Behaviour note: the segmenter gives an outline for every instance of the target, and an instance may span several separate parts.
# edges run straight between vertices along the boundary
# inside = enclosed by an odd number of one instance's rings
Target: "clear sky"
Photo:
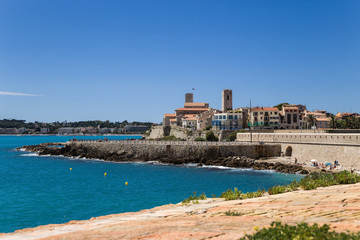
[[[0,118],[13,118],[31,121],[75,121],[79,120],[144,121],[161,122],[163,113],[170,113],[183,105],[185,93],[195,88],[194,100],[198,102],[209,102],[212,108],[221,108],[221,90],[227,88],[233,89],[233,107],[248,106],[251,98],[253,105],[270,106],[285,102],[307,105],[308,109],[323,109],[333,113],[340,111],[360,112],[359,98],[360,78],[360,0],[322,0],[247,1],[233,0],[219,1],[203,0],[125,1],[113,0],[0,0]]]

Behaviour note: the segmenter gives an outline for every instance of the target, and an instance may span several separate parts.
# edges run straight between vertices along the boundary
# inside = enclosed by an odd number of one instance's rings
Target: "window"
[[[233,119],[233,115],[229,115],[228,118],[229,119]]]
[[[227,95],[227,100],[230,100],[229,95]]]
[[[235,114],[234,119],[237,119],[238,116],[236,115]]]

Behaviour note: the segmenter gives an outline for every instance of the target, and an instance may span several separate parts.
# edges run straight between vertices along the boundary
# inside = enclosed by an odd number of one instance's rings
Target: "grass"
[[[330,227],[326,224],[319,226],[318,224],[310,225],[306,223],[299,223],[295,226],[285,224],[284,226],[281,222],[272,222],[270,228],[264,228],[259,231],[257,227],[255,233],[250,235],[246,235],[240,240],[252,240],[289,239],[308,240],[306,239],[321,240],[325,240],[329,239],[334,240],[343,240],[360,239],[360,233],[338,233],[334,231],[330,231]]]
[[[229,189],[221,194],[219,198],[225,198],[225,200],[231,200],[251,198],[259,197],[263,196],[266,192],[270,195],[280,194],[281,193],[295,191],[299,189],[308,190],[317,189],[315,188],[343,184],[351,184],[355,183],[360,182],[360,176],[359,176],[348,171],[343,171],[336,173],[312,173],[299,181],[294,180],[291,184],[285,185],[279,185],[269,188],[267,191],[263,190],[259,190],[255,192],[242,193],[241,191],[236,188],[232,189]]]
[[[195,204],[199,203],[198,200],[204,200],[208,198],[206,196],[203,192],[201,195],[197,196],[196,192],[194,192],[193,195],[192,195],[188,198],[182,201],[183,204],[195,203]]]

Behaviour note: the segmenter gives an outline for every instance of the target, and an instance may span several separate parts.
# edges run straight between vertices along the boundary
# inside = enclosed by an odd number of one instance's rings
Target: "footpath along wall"
[[[253,133],[252,136],[253,142],[257,142],[277,144],[281,144],[281,151],[287,156],[296,157],[301,162],[306,162],[316,158],[319,162],[328,162],[333,163],[336,159],[345,168],[351,168],[360,169],[360,134],[338,134],[316,133]],[[250,142],[250,133],[237,133],[237,142]]]

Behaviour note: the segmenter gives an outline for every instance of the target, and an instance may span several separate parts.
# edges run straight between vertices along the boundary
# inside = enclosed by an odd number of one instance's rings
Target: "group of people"
[[[334,170],[335,169],[339,166],[341,165],[339,163],[337,159],[336,161],[335,159],[334,164],[327,164],[323,163],[313,162],[311,166],[316,167],[321,169],[325,169],[325,168],[329,167],[330,170]],[[295,159],[295,164],[302,165],[306,165],[305,161],[304,163],[299,163],[296,157]]]

